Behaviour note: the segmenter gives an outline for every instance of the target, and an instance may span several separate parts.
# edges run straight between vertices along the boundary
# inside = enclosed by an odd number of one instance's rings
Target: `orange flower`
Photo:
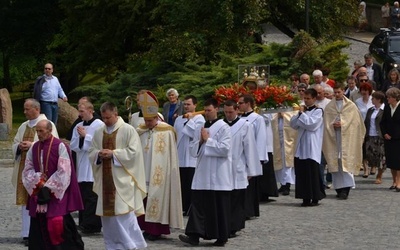
[[[268,86],[264,88],[259,88],[253,91],[248,89],[236,83],[228,87],[222,86],[216,89],[215,90],[214,98],[216,98],[220,104],[229,99],[233,100],[238,101],[239,97],[244,94],[250,94],[254,97],[256,105],[260,107],[269,109],[274,108],[288,107],[292,107],[294,103],[298,103],[298,97],[292,94],[289,88],[285,86]]]

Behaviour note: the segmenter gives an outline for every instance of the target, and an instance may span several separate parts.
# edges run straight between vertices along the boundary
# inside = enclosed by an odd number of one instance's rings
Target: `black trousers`
[[[187,167],[183,168],[179,168],[180,174],[181,185],[182,203],[182,208],[184,212],[188,212],[190,207],[191,201],[191,191],[192,193],[191,187],[194,174],[195,170],[195,168]]]
[[[101,222],[101,218],[95,214],[97,205],[97,201],[98,197],[96,193],[93,192],[93,182],[80,182],[79,185],[80,190],[84,206],[84,210],[79,211],[79,225],[84,228],[87,229],[95,229],[93,230],[101,229],[102,225]]]
[[[273,155],[269,151],[268,155],[269,161],[266,163],[262,163],[263,172],[263,176],[259,176],[258,183],[259,181],[259,193],[260,201],[264,201],[268,199],[268,197],[278,197],[279,195],[275,173],[273,163]]]

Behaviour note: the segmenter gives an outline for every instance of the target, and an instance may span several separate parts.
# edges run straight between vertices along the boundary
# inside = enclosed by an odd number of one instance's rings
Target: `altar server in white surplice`
[[[231,194],[231,228],[230,237],[235,237],[237,232],[245,227],[246,214],[245,213],[245,194],[248,183],[248,178],[262,175],[262,167],[258,157],[256,142],[255,141],[253,129],[250,123],[245,120],[238,117],[238,106],[236,102],[232,100],[229,100],[224,103],[225,122],[231,127],[232,141],[232,153],[233,175],[233,181],[234,189]]]
[[[253,108],[254,106],[254,98],[250,95],[244,95],[238,99],[238,103],[239,111],[243,113],[239,118],[246,120],[252,125],[254,138],[256,142],[257,147],[258,159],[262,164],[267,164],[268,160],[267,143],[267,131],[266,124],[264,118],[260,115],[254,112]],[[260,181],[261,177],[257,177],[249,179],[249,184],[246,191],[246,218],[256,217],[260,217],[259,206],[259,197]]]
[[[209,99],[204,104],[205,116],[206,122],[203,127],[196,129],[194,140],[190,144],[190,153],[197,158],[197,163],[192,185],[192,202],[185,234],[179,236],[180,240],[191,245],[198,245],[200,237],[206,239],[218,239],[214,242],[214,246],[224,246],[228,240],[230,225],[230,195],[233,188],[233,180],[231,142],[231,134],[230,127],[222,120],[217,118],[218,106],[218,102],[214,99]]]
[[[319,166],[321,158],[321,150],[324,130],[323,119],[323,110],[315,105],[317,95],[317,91],[314,89],[306,89],[304,96],[304,105],[301,106],[297,115],[293,116],[290,121],[290,126],[298,131],[294,163],[295,167],[296,181],[295,198],[303,199],[302,207],[315,206],[319,205],[319,201],[326,197],[325,193],[325,189],[320,176]]]
[[[197,99],[194,95],[189,95],[185,97],[183,102],[185,115],[178,116],[175,121],[174,128],[177,134],[177,143],[179,163],[179,168],[181,184],[182,204],[184,215],[187,215],[189,211],[191,200],[191,186],[195,170],[196,164],[196,158],[190,155],[189,148],[189,143],[193,140],[195,129],[204,125],[205,121],[204,117],[200,114],[192,114],[196,111]]]
[[[88,151],[92,143],[92,141],[95,130],[105,124],[99,119],[94,116],[94,108],[92,103],[88,101],[82,101],[78,106],[79,116],[82,120],[73,128],[71,141],[70,143],[70,147],[76,154],[76,173],[81,194],[84,205],[84,210],[79,211],[79,228],[83,234],[89,234],[101,232],[101,218],[96,215],[97,198],[98,198],[97,194],[93,192],[93,181],[94,183],[93,173]]]

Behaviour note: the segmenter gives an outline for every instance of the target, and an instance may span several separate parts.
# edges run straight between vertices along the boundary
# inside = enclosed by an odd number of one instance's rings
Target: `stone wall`
[[[381,14],[381,9],[382,5],[375,4],[371,4],[367,3],[367,11],[368,27],[368,31],[374,32],[375,33],[379,33],[379,30],[382,26],[383,28],[383,20]]]

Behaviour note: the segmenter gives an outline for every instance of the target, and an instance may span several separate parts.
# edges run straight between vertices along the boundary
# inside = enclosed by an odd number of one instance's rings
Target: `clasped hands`
[[[28,151],[32,144],[32,142],[28,141],[23,141],[19,143],[19,146],[18,146],[21,151]]]
[[[99,158],[104,159],[111,159],[113,156],[113,151],[109,149],[103,149],[101,150],[100,150],[98,154]]]
[[[200,143],[203,143],[207,141],[209,137],[209,133],[208,129],[204,128],[201,128],[201,134]]]
[[[85,137],[86,135],[86,131],[84,127],[82,126],[78,126],[77,129],[77,131],[80,137]]]

